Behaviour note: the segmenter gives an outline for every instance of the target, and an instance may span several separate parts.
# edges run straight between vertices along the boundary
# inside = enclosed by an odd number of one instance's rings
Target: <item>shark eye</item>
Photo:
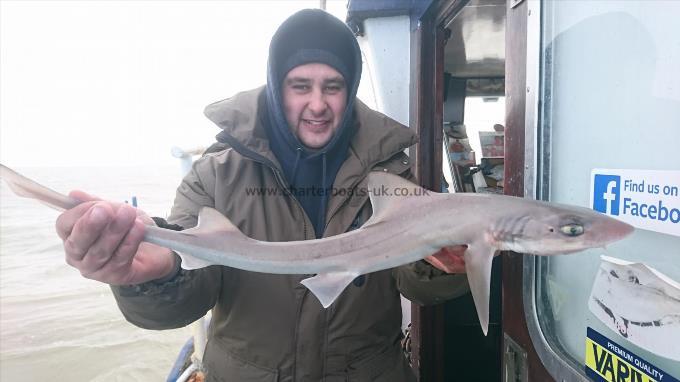
[[[578,224],[567,224],[561,227],[560,226],[560,230],[564,235],[574,237],[582,235],[584,233],[584,229],[582,225]]]

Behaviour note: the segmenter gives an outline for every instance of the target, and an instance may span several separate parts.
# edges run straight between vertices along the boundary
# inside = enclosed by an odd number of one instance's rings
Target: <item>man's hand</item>
[[[82,192],[75,191],[70,193],[71,197],[84,202],[60,215],[56,223],[56,230],[63,242],[67,263],[80,271],[81,275],[87,278],[115,285],[138,284],[167,276],[175,269],[175,257],[169,249],[151,244],[142,242],[146,225],[153,225],[154,221],[142,211],[123,203],[114,203],[103,201]]]
[[[464,244],[459,246],[445,247],[434,254],[429,256],[424,259],[426,261],[436,268],[448,273],[465,273],[465,261],[463,257],[464,253],[467,248]]]

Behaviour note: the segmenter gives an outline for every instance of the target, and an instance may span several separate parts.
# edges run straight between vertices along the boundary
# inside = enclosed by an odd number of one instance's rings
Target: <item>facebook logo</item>
[[[593,205],[593,209],[609,215],[619,215],[620,195],[620,176],[612,175],[605,175],[595,174],[594,182]]]

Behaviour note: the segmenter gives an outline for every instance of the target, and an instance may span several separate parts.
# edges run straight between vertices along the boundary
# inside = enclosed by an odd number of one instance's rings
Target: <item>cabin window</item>
[[[559,203],[591,207],[591,170],[598,169],[658,170],[665,171],[659,185],[675,186],[680,165],[678,146],[680,139],[680,27],[676,20],[680,14],[680,1],[551,1],[542,3],[539,126],[537,136],[538,157],[536,183],[539,197]],[[552,348],[570,358],[574,364],[585,366],[587,328],[591,328],[676,378],[680,378],[680,359],[675,361],[650,350],[625,337],[626,328],[612,330],[589,309],[594,282],[601,266],[601,255],[646,264],[680,283],[680,238],[677,225],[674,234],[662,233],[654,229],[637,229],[633,235],[602,250],[591,250],[568,256],[541,257],[537,259],[536,306],[541,330]],[[664,341],[661,331],[676,328],[668,332],[677,336],[680,331],[680,311],[666,311],[659,305],[675,306],[669,296],[656,300],[643,287],[617,302],[617,310],[611,314],[630,330],[634,325],[638,334],[657,342]],[[657,309],[659,317],[631,319],[653,309]],[[669,198],[666,207],[680,209],[680,197]],[[648,182],[641,193],[653,192],[653,185]],[[645,325],[658,320],[672,326]],[[665,345],[677,347],[677,343]]]
[[[503,180],[505,97],[500,95],[489,96],[467,96],[462,100],[464,104],[462,122],[447,118],[447,114],[445,109],[444,129],[443,171],[448,192],[482,192],[503,193]],[[502,88],[504,80],[496,80]]]

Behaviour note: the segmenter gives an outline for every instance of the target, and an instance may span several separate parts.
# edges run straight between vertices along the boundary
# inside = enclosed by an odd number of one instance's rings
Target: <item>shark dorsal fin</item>
[[[193,233],[225,232],[240,232],[240,230],[226,217],[216,209],[209,207],[202,207],[199,212],[198,221],[197,226],[189,230]]]
[[[217,210],[210,207],[202,207],[199,212],[198,219],[198,223],[195,227],[182,231],[182,233],[192,235],[196,234],[225,233],[230,233],[239,236],[245,236],[231,221]],[[189,270],[198,269],[217,264],[179,251],[175,251],[181,258],[181,268]]]
[[[430,195],[435,194],[397,175],[386,172],[375,171],[369,173],[367,177],[367,184],[369,196],[373,211],[373,215],[363,226],[367,226],[379,223],[394,213],[398,214],[399,210],[398,206],[404,199]]]

